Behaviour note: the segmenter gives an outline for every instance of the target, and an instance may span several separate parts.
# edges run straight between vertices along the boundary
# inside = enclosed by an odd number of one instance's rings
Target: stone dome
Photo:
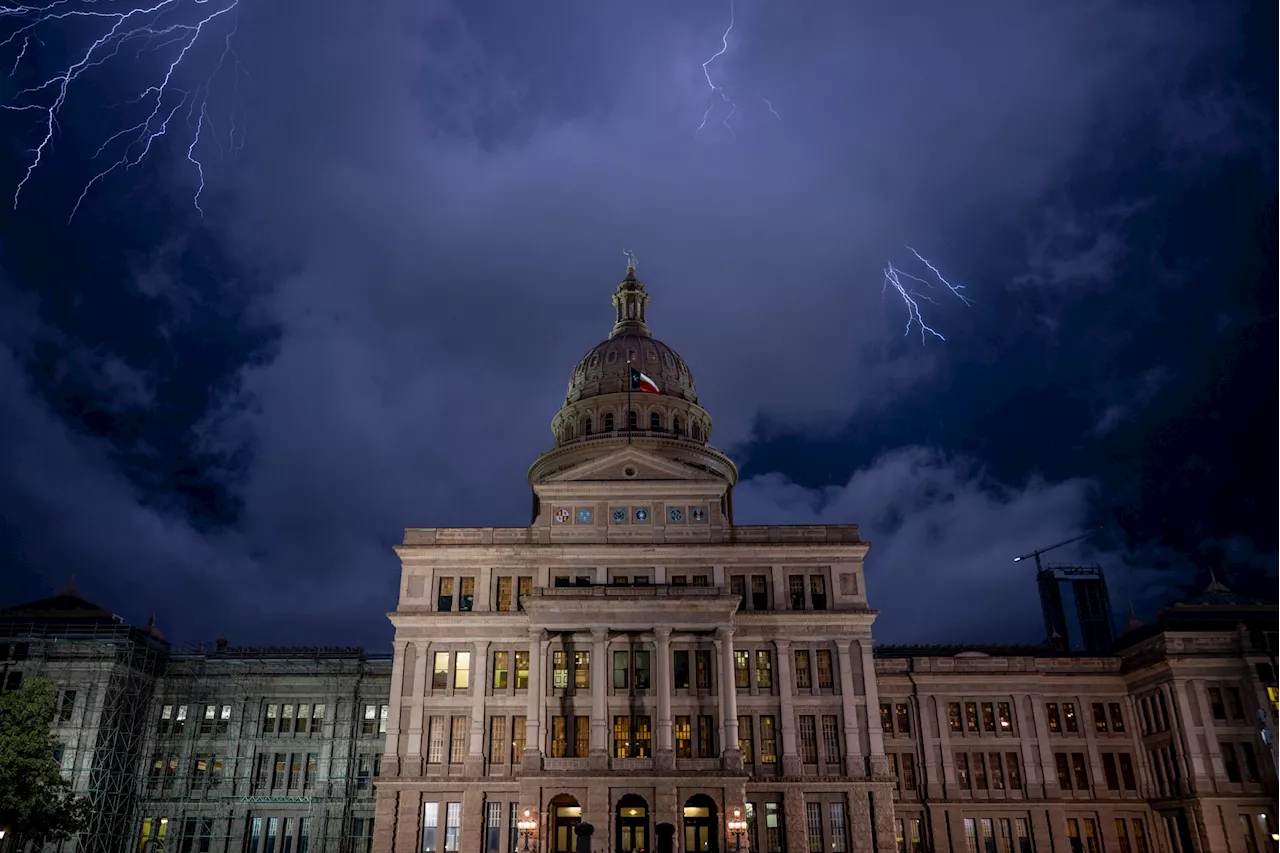
[[[645,320],[648,297],[633,271],[629,270],[613,299],[616,310],[616,322],[609,338],[590,349],[575,367],[571,375],[565,400],[566,406],[597,396],[627,391],[629,383],[629,362],[656,382],[664,396],[679,398],[695,404],[698,400],[693,376],[687,365],[674,350],[652,336]]]

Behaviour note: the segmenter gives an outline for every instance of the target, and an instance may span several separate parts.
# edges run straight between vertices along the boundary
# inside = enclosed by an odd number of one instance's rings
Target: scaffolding
[[[181,706],[190,712],[180,736],[156,731],[148,746],[152,767],[133,837],[135,846],[181,853],[257,853],[271,849],[301,853],[363,853],[372,837],[375,771],[386,741],[379,714],[372,732],[363,732],[363,706],[385,707],[389,702],[390,656],[372,656],[357,648],[238,648],[217,644],[192,644],[175,649],[161,690],[153,705],[152,719]],[[290,709],[288,733],[264,725],[268,706]],[[220,732],[221,710],[216,710],[211,731],[206,729],[205,708],[232,708],[228,729]],[[172,779],[164,775],[174,755],[180,768]],[[196,773],[200,761],[218,761],[216,777],[208,766]],[[324,707],[324,724],[314,718],[316,707]],[[363,776],[359,756],[367,755]]]
[[[108,620],[31,620],[7,619],[0,623],[0,635],[22,653],[7,668],[28,676],[48,678],[60,686],[85,692],[78,725],[69,728],[75,732],[70,773],[75,794],[89,799],[89,824],[76,840],[76,849],[96,853],[110,853],[127,849],[122,843],[130,834],[141,791],[138,758],[145,737],[147,713],[157,680],[163,675],[169,646],[149,631]],[[65,702],[66,689],[62,690],[60,702]]]

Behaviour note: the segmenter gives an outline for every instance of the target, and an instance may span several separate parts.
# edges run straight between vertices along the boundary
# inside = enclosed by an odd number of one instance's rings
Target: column
[[[871,754],[870,759],[871,772],[873,776],[889,776],[888,762],[885,754],[882,728],[878,725],[879,715],[879,705],[878,686],[875,673],[872,642],[869,636],[867,639],[858,641],[861,650],[864,685],[867,708],[869,741]]]
[[[608,744],[607,695],[607,678],[608,670],[605,663],[607,652],[608,628],[594,626],[591,630],[592,644],[590,672],[592,700],[591,749],[592,767],[604,769],[609,752]]]
[[[739,741],[736,694],[736,681],[734,661],[733,627],[722,627],[716,630],[721,649],[720,664],[721,711],[724,732],[721,752],[725,769],[741,770],[742,759]]]
[[[479,775],[483,774],[484,750],[484,742],[486,730],[485,705],[488,677],[487,673],[490,643],[486,641],[473,643],[473,658],[471,690],[472,706],[468,755],[465,765],[465,772],[469,775]]]
[[[796,742],[796,724],[793,706],[793,679],[790,654],[789,640],[775,640],[777,659],[777,673],[781,714],[780,725],[782,737],[782,775],[796,778],[802,774],[802,768]]]
[[[526,743],[522,762],[525,770],[540,770],[541,743],[540,722],[544,694],[543,681],[543,630],[539,628],[531,628],[529,634],[530,647],[529,656],[529,680],[526,715]]]
[[[654,627],[656,660],[654,674],[657,684],[657,702],[658,712],[657,727],[656,768],[668,770],[674,769],[674,755],[672,734],[671,701],[672,682],[670,641],[671,629],[667,627]]]
[[[1192,794],[1208,789],[1205,783],[1207,776],[1204,758],[1200,748],[1200,739],[1196,736],[1187,690],[1188,682],[1182,681],[1167,685],[1170,690],[1175,721],[1180,735],[1178,739],[1181,753],[1187,758],[1184,764],[1187,789],[1187,793]]]
[[[421,776],[423,772],[423,737],[425,697],[428,689],[427,674],[428,663],[432,656],[430,643],[421,642],[416,644],[414,672],[415,687],[411,706],[408,739],[405,752],[405,758],[401,768],[401,774],[409,776]]]
[[[1095,724],[1092,712],[1092,703],[1085,701],[1086,697],[1075,696],[1079,713],[1079,718],[1086,744],[1086,751],[1090,768],[1091,796],[1097,797],[1099,791],[1106,791],[1106,785],[1105,774],[1095,735]]]
[[[1043,694],[1038,693],[1027,696],[1036,729],[1035,744],[1038,748],[1040,781],[1044,797],[1048,799],[1056,799],[1062,797],[1062,790],[1059,784],[1048,728],[1047,714]],[[1026,761],[1027,770],[1025,784],[1028,794],[1033,780],[1030,773],[1031,763]],[[1024,749],[1030,749],[1027,739],[1023,738]]]
[[[857,714],[856,693],[849,643],[843,640],[836,643],[841,695],[845,752],[845,773],[853,778],[863,778],[866,774],[866,764],[862,751]]]
[[[393,665],[391,680],[386,744],[382,764],[382,774],[393,777],[399,775],[400,737],[400,729],[401,709],[403,701],[404,672],[408,650],[414,647],[408,641],[396,641],[393,648]],[[416,682],[412,689],[417,687]]]
[[[1212,730],[1213,722],[1212,711],[1208,701],[1207,691],[1204,686],[1203,682],[1187,682],[1187,689],[1195,693],[1200,714],[1200,718],[1203,722],[1206,735],[1206,739],[1209,744],[1209,758],[1213,776],[1220,781],[1226,781],[1226,771],[1220,747],[1214,748],[1216,739]]]

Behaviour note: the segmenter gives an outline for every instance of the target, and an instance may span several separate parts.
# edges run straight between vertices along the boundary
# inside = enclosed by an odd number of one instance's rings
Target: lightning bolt
[[[216,79],[229,67],[234,77],[234,96],[238,96],[239,78],[247,75],[234,49],[235,19],[240,0],[154,0],[117,11],[99,10],[96,0],[51,0],[41,5],[0,5],[0,25],[12,20],[12,31],[0,41],[0,50],[15,47],[21,37],[11,76],[18,73],[32,40],[44,45],[35,35],[36,30],[86,22],[98,25],[97,36],[87,49],[68,60],[54,74],[14,93],[13,102],[0,105],[0,109],[16,112],[35,112],[43,135],[36,147],[29,150],[31,159],[13,194],[15,210],[29,181],[49,157],[72,83],[118,56],[124,47],[136,45],[135,61],[147,51],[164,57],[154,79],[124,106],[141,107],[141,119],[106,138],[92,159],[96,161],[110,148],[115,158],[89,178],[71,211],[72,220],[92,188],[118,170],[128,171],[145,160],[185,106],[189,139],[186,149],[187,160],[193,164],[200,184],[192,199],[197,211],[203,216],[200,200],[205,187],[205,166],[197,151],[206,131],[221,150],[221,143],[210,121],[209,102]],[[223,17],[232,22],[225,36],[221,56],[211,72],[191,83],[179,84],[200,60],[192,58],[203,40],[217,37],[207,33],[221,25]],[[234,109],[228,139],[233,155],[238,150]]]
[[[782,119],[770,100],[762,95],[759,95],[760,99],[763,101],[770,112],[777,120],[782,125]]]
[[[716,104],[717,95],[730,107],[730,111],[724,118],[722,123],[729,131],[732,137],[736,140],[736,134],[728,120],[733,116],[737,108],[736,103],[729,98],[722,87],[714,84],[708,67],[728,50],[727,41],[730,33],[733,29],[735,21],[735,15],[734,0],[730,0],[730,19],[729,24],[722,36],[722,48],[702,64],[705,78],[711,91],[709,97],[709,104],[703,116],[701,123],[695,132],[695,140],[706,125],[708,119]]]
[[[933,283],[925,278],[907,272],[888,261],[883,271],[884,279],[882,294],[886,293],[889,287],[894,288],[906,305],[908,312],[908,318],[904,332],[904,336],[910,332],[913,323],[919,325],[922,344],[927,342],[926,334],[930,334],[945,342],[946,338],[938,331],[926,323],[921,312],[918,299],[937,305],[937,302],[929,294],[916,289],[912,283],[923,285],[930,289],[935,289]],[[908,245],[908,250],[931,271],[936,278],[953,294],[967,306],[972,305],[973,301],[960,292],[966,289],[964,285],[953,284],[946,279],[933,264]]]

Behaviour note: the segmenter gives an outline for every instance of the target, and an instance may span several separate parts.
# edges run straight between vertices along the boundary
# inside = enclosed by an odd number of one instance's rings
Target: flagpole
[[[630,426],[631,406],[631,390],[633,383],[633,377],[630,359],[628,359],[627,366],[628,366],[627,385],[627,410],[626,414],[627,434],[627,444],[631,444],[631,437],[632,430]]]

